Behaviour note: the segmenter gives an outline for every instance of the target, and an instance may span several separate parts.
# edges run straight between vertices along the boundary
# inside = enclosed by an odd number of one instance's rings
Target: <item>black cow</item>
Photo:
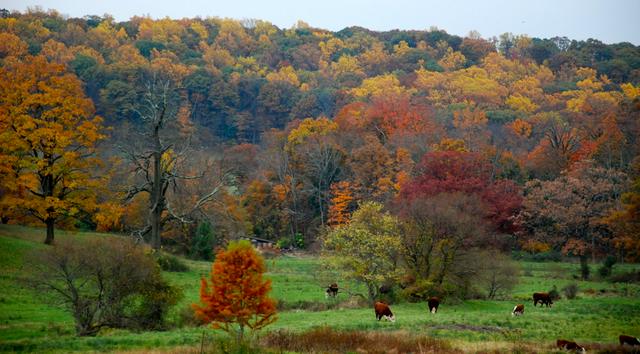
[[[333,297],[335,298],[337,295],[339,289],[337,284],[336,283],[332,283],[326,290],[325,295],[326,298]]]
[[[429,311],[434,314],[437,312],[439,306],[440,300],[438,297],[431,297],[428,299],[428,303]]]
[[[549,293],[543,293],[545,292],[541,293],[535,293],[533,294],[534,306],[534,308],[539,301],[541,304],[541,306],[546,304],[548,308],[549,307],[553,304],[553,302]]]
[[[629,344],[627,345],[636,346],[636,345],[640,346],[640,341],[638,338],[626,335],[620,335],[619,338],[620,345]]]

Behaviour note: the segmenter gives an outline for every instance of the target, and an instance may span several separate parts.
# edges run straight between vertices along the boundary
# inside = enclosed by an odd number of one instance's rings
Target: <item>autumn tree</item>
[[[125,200],[130,201],[140,193],[148,195],[148,219],[145,227],[135,233],[140,237],[150,234],[150,244],[155,249],[159,249],[161,245],[161,237],[163,226],[169,219],[175,219],[185,223],[190,223],[189,215],[196,211],[215,197],[224,185],[226,177],[224,173],[209,186],[206,192],[196,198],[190,208],[186,208],[180,212],[172,209],[166,194],[171,186],[175,188],[180,180],[187,180],[199,178],[203,174],[183,174],[180,168],[184,165],[189,147],[188,143],[189,139],[172,134],[180,126],[176,116],[177,112],[175,98],[169,82],[151,81],[147,86],[142,109],[138,111],[141,118],[144,123],[143,130],[139,136],[130,136],[130,144],[122,149],[127,160],[131,163],[134,182],[127,189]]]
[[[344,153],[335,140],[334,135],[338,128],[336,123],[326,118],[313,119],[307,118],[301,122],[299,126],[289,133],[285,149],[290,155],[295,168],[299,169],[307,188],[311,192],[320,217],[320,224],[325,225],[330,187],[340,173],[344,158]]]
[[[517,229],[514,218],[520,208],[522,201],[520,189],[513,181],[504,179],[496,179],[497,172],[487,159],[477,153],[454,151],[439,151],[425,154],[420,163],[416,167],[416,176],[402,187],[399,198],[400,203],[408,203],[417,198],[427,198],[435,196],[441,193],[449,193],[458,192],[479,197],[485,205],[486,219],[491,222],[495,231],[504,234],[513,234]]]
[[[454,268],[464,254],[472,247],[486,244],[488,232],[488,226],[483,214],[484,207],[482,201],[477,196],[464,194],[460,192],[442,193],[429,197],[420,197],[409,200],[400,200],[397,209],[403,228],[401,235],[402,254],[408,271],[415,280],[432,284],[435,289],[443,290],[443,284],[448,283],[455,286]]]
[[[554,180],[548,181],[533,180],[527,183],[525,189],[525,198],[523,204],[523,225],[525,229],[533,239],[547,244],[557,250],[580,257],[581,262],[586,264],[588,255],[594,260],[596,255],[609,253],[611,248],[610,242],[611,232],[604,219],[619,200],[628,182],[625,174],[618,171],[591,166],[589,162],[584,162],[575,170],[567,172]]]
[[[365,285],[367,289],[367,297],[370,302],[374,301],[378,295],[379,288],[382,284],[396,281],[400,274],[400,251],[399,224],[396,218],[387,212],[383,212],[381,204],[373,202],[364,202],[353,214],[350,222],[337,227],[327,234],[323,241],[323,252],[326,263],[330,268],[338,270],[348,279],[352,279]]]
[[[209,283],[203,276],[201,280],[200,297],[201,304],[193,304],[196,316],[216,329],[221,329],[230,334],[235,332],[238,342],[242,341],[245,329],[258,330],[276,321],[276,314],[275,301],[268,296],[271,289],[271,280],[262,279],[266,269],[263,259],[254,249],[248,241],[240,241],[238,242],[230,242],[226,250],[218,251],[213,264]]]
[[[96,182],[90,174],[91,169],[99,162],[92,157],[97,142],[105,137],[101,134],[102,119],[94,114],[94,107],[90,99],[86,98],[81,83],[75,75],[66,73],[63,66],[50,63],[41,55],[20,60],[6,60],[0,72],[0,158],[2,162],[3,176],[2,181],[7,192],[0,202],[16,212],[31,215],[46,225],[46,244],[54,243],[54,226],[60,218],[76,216],[80,210],[92,210],[96,209],[95,192]]]
[[[353,193],[351,184],[347,181],[340,181],[331,185],[331,193],[332,197],[330,203],[328,213],[328,225],[339,225],[347,223],[349,221],[351,209],[351,204],[353,204]]]

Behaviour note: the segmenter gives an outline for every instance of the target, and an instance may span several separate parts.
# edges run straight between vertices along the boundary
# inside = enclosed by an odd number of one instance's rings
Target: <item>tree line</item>
[[[373,202],[400,219],[412,251],[443,255],[433,260],[420,254],[406,255],[425,278],[441,280],[454,263],[447,256],[470,245],[535,252],[559,251],[585,259],[610,255],[633,261],[640,255],[638,200],[640,113],[640,48],[628,43],[606,45],[596,40],[574,41],[564,38],[541,39],[509,34],[485,40],[476,32],[461,38],[441,30],[376,32],[354,26],[334,33],[301,23],[283,30],[265,21],[200,18],[178,20],[137,17],[118,23],[111,16],[67,18],[53,11],[30,10],[25,13],[3,12],[0,21],[0,145],[1,163],[0,215],[4,223],[45,223],[52,243],[54,226],[132,233],[158,247],[162,245],[181,253],[211,257],[209,250],[225,241],[251,235],[278,242],[279,247],[318,247],[325,236],[352,222],[352,214]]]

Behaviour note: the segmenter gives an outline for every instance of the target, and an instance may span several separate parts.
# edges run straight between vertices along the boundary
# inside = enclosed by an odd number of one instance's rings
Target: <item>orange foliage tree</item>
[[[353,203],[352,186],[347,180],[331,184],[331,191],[332,197],[329,209],[329,218],[328,223],[331,225],[340,225],[345,224],[349,221],[351,208]]]
[[[276,314],[275,301],[268,296],[271,289],[271,281],[262,279],[266,269],[263,259],[254,249],[248,241],[239,241],[237,242],[230,242],[226,250],[221,250],[217,252],[212,268],[210,283],[204,278],[201,279],[200,299],[201,305],[193,304],[196,315],[206,323],[210,323],[214,329],[221,329],[229,333],[236,332],[238,342],[243,340],[245,326],[256,331],[276,321]]]
[[[19,215],[31,215],[45,224],[47,228],[45,243],[50,245],[54,240],[54,228],[56,221],[62,218],[77,215],[81,210],[90,211],[96,208],[95,190],[98,181],[90,176],[90,170],[98,164],[98,160],[92,157],[97,142],[105,137],[101,134],[102,119],[94,114],[94,107],[90,99],[86,98],[81,83],[75,75],[66,73],[62,65],[49,63],[42,55],[18,60],[7,60],[4,67],[0,68],[0,158],[4,176],[2,182],[6,193],[0,199],[0,204]]]

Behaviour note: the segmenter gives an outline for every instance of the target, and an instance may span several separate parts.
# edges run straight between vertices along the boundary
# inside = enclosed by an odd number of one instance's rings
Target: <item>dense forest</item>
[[[68,18],[54,11],[3,12],[0,18],[0,215],[3,223],[47,224],[52,242],[54,227],[120,232],[195,258],[211,258],[211,249],[229,240],[250,236],[276,241],[279,247],[318,250],[322,244],[339,249],[341,232],[360,232],[359,223],[378,230],[402,227],[404,249],[416,251],[406,259],[424,262],[420,255],[441,252],[440,266],[462,250],[477,246],[536,253],[561,253],[586,259],[611,255],[622,261],[640,260],[640,49],[629,43],[606,44],[594,39],[578,41],[562,37],[543,39],[508,33],[488,40],[473,32],[462,38],[439,29],[378,32],[355,26],[333,33],[301,22],[285,30],[265,21],[212,18],[179,19],[138,17],[118,23],[110,15]],[[415,263],[417,274],[430,266]]]

